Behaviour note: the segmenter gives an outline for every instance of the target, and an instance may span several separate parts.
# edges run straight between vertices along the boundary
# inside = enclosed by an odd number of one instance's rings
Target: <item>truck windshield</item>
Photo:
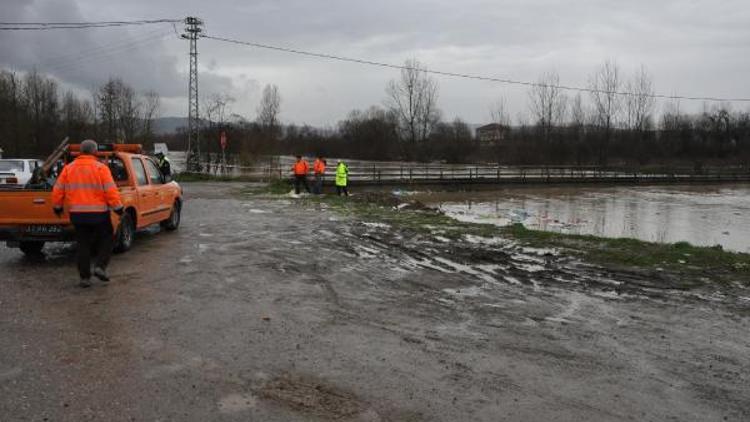
[[[0,172],[24,172],[24,165],[23,161],[19,160],[0,160]]]

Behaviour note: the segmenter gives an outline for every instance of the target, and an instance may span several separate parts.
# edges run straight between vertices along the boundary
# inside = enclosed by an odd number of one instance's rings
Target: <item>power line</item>
[[[166,23],[171,24],[177,23],[183,21],[180,19],[154,19],[150,20],[114,21],[75,22],[0,22],[0,31],[36,31],[45,30],[68,29],[111,28],[109,27],[137,26]]]
[[[111,61],[115,55],[136,49],[141,45],[167,38],[172,35],[172,31],[167,31],[156,34],[108,49],[104,49],[92,54],[84,56],[80,58],[62,62],[46,67],[46,70],[54,72],[60,72],[69,70],[80,66],[103,61]]]
[[[559,85],[554,85],[525,81],[502,78],[421,68],[413,68],[406,66],[329,54],[312,52],[303,50],[245,41],[222,37],[203,34],[202,37],[213,40],[271,50],[324,59],[402,70],[415,70],[431,74],[443,76],[476,80],[531,87],[556,88],[576,92],[611,94],[625,96],[642,95],[624,91],[608,91],[582,87]],[[729,98],[652,94],[644,96],[657,99],[680,100],[716,102],[750,102],[750,98]]]
[[[43,68],[48,67],[52,68],[92,56],[98,55],[103,52],[109,53],[124,46],[139,43],[144,40],[148,40],[152,39],[156,36],[169,33],[162,28],[147,32],[136,36],[132,39],[120,39],[112,43],[101,45],[96,45],[91,48],[86,49],[75,52],[70,52],[51,57],[44,61],[37,64],[37,66]]]
[[[163,23],[174,23],[181,22],[182,19],[144,19],[140,20],[118,21],[96,21],[74,22],[0,22],[0,25],[16,25],[20,26],[27,25],[39,26],[52,25],[86,25],[109,24],[140,24]]]

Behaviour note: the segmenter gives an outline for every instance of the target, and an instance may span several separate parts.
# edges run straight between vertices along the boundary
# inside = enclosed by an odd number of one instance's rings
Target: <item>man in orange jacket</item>
[[[313,188],[313,192],[318,195],[322,194],[322,190],[323,182],[326,166],[326,161],[322,156],[318,156],[313,165],[313,170],[315,178]]]
[[[292,169],[294,176],[294,180],[295,194],[299,195],[300,191],[300,185],[303,185],[306,191],[310,194],[310,189],[307,182],[307,175],[309,171],[309,165],[307,161],[302,158],[302,156],[298,155],[297,160],[293,166]]]
[[[65,166],[59,176],[53,189],[52,199],[54,207],[53,211],[58,217],[62,217],[64,206],[67,206],[71,222],[75,228],[80,281],[79,287],[91,287],[91,251],[93,246],[96,253],[95,265],[93,274],[103,282],[110,281],[106,271],[113,247],[113,231],[110,216],[110,209],[119,215],[123,215],[123,206],[120,195],[109,168],[94,156],[99,146],[92,140],[84,140],[81,145],[81,154],[71,163]]]

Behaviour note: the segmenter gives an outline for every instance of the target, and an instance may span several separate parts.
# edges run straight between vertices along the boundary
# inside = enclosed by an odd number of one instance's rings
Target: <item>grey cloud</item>
[[[107,2],[100,0],[66,0],[43,3],[13,0],[0,5],[2,15],[22,19],[87,19],[179,17],[192,13],[205,19],[208,34],[397,63],[414,56],[433,68],[534,81],[543,71],[558,70],[562,83],[585,86],[588,74],[606,58],[617,59],[626,75],[643,63],[654,76],[657,90],[665,93],[750,97],[744,80],[750,69],[750,61],[745,53],[750,35],[750,5],[744,0],[711,1],[583,0],[562,2],[550,0],[503,1],[495,0],[384,0],[373,2],[342,0],[213,0],[186,0]],[[335,123],[348,109],[382,103],[384,83],[398,75],[396,71],[320,60],[220,43],[212,40],[200,40],[201,93],[232,91],[238,99],[235,109],[252,118],[257,97],[257,88],[247,88],[247,79],[255,84],[278,83],[284,98],[283,113],[286,120],[319,124]],[[185,107],[175,107],[186,92],[187,45],[170,38],[140,46],[108,60],[101,60],[84,67],[58,70],[60,77],[85,87],[111,74],[119,76],[142,89],[152,88],[173,99],[174,113],[184,114]],[[486,119],[488,107],[502,94],[508,97],[513,114],[526,111],[526,89],[512,86],[441,78],[441,105],[447,118],[457,115],[475,123]],[[12,34],[0,37],[0,61],[18,67],[28,67],[44,57],[117,41],[114,31],[98,34],[69,32],[51,40],[42,34]],[[145,29],[118,35],[137,41]]]

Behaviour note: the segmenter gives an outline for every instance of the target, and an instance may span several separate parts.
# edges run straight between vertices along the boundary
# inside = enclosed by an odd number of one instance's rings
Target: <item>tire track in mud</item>
[[[418,235],[408,238],[389,225],[366,223],[353,223],[349,232],[340,233],[352,243],[347,252],[357,255],[359,259],[384,259],[390,264],[407,269],[419,268],[447,273],[458,273],[483,283],[530,286],[535,289],[559,287],[589,291],[593,289],[606,294],[613,299],[641,299],[646,298],[661,300],[682,292],[682,297],[701,298],[701,294],[690,294],[694,290],[700,290],[705,287],[697,284],[688,285],[664,272],[621,268],[604,268],[582,262],[556,250],[547,250],[523,247],[508,241],[501,242],[494,239],[464,236],[458,239],[443,239],[438,235],[429,236]]]

